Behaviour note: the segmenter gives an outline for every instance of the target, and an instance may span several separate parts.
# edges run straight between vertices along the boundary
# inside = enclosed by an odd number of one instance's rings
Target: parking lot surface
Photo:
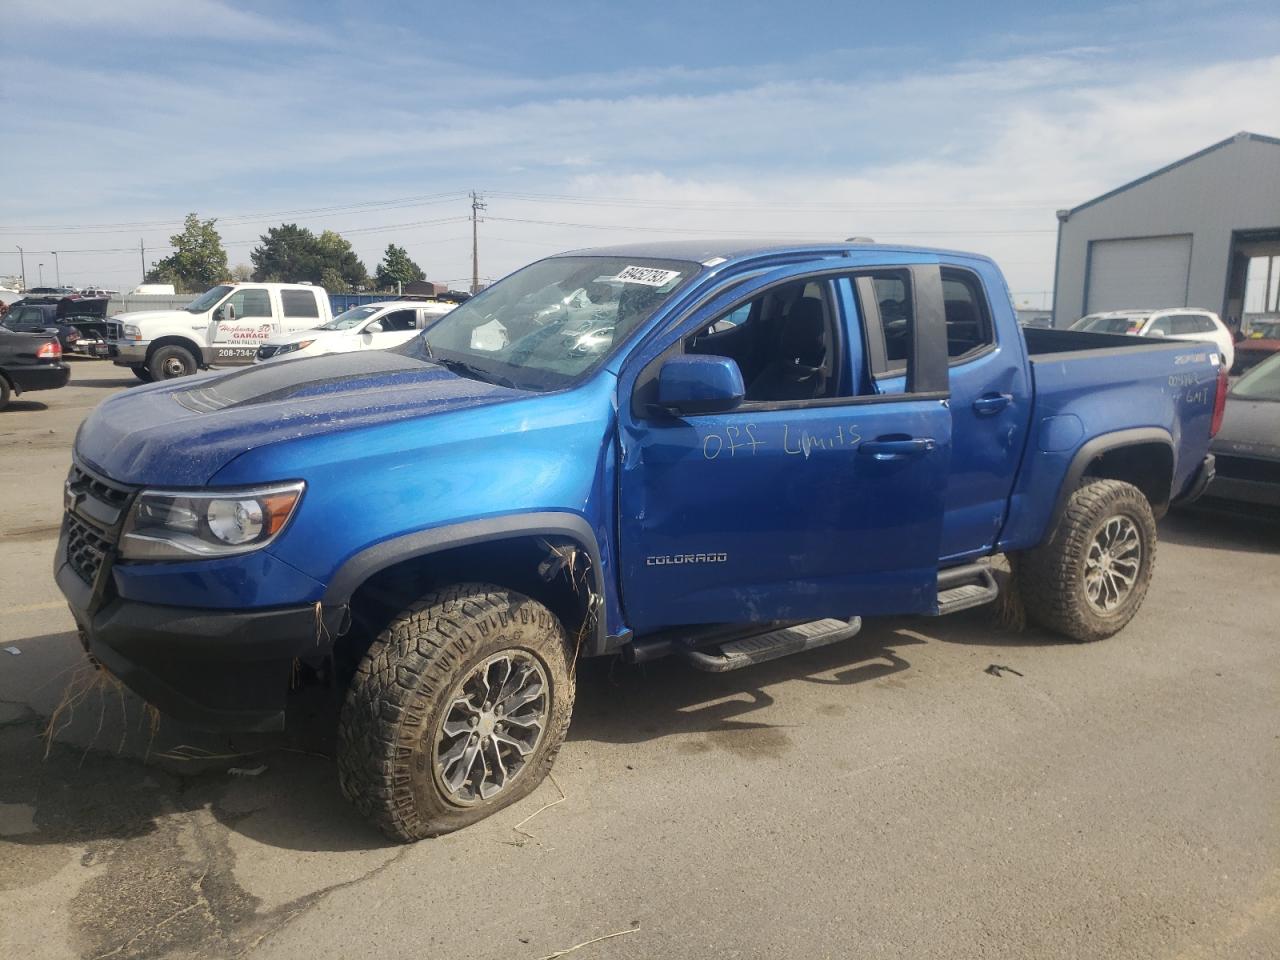
[[[1154,581],[1142,612],[1117,638],[1086,646],[999,626],[982,610],[941,619],[874,620],[853,641],[724,675],[699,674],[674,661],[635,667],[590,661],[580,671],[575,719],[553,776],[529,798],[466,831],[408,846],[390,845],[341,800],[331,760],[331,704],[316,690],[302,704],[307,716],[283,737],[225,739],[154,718],[129,694],[85,670],[71,620],[51,577],[64,478],[77,425],[97,402],[136,383],[127,370],[80,360],[67,389],[28,396],[0,417],[0,957],[408,957],[543,958],[583,943],[576,957],[1276,958],[1280,947],[1280,532],[1245,520],[1193,513],[1164,519]]]

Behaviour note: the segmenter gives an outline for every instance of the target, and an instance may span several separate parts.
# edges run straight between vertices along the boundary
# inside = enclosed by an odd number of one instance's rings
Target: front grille
[[[108,321],[106,324],[107,339],[117,341],[123,339],[123,326],[120,322]]]
[[[72,467],[66,483],[66,559],[78,575],[92,586],[117,541],[133,494],[132,489],[94,474],[77,464]]]
[[[96,529],[73,514],[67,513],[67,560],[78,575],[90,585],[94,584],[111,545],[109,541]]]
[[[1280,461],[1258,459],[1246,457],[1228,456],[1217,454],[1215,458],[1215,471],[1217,475],[1233,479],[1280,484]]]

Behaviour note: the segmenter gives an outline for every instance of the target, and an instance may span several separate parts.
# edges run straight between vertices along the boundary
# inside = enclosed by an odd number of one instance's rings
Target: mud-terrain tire
[[[1149,501],[1137,487],[1123,481],[1104,479],[1085,483],[1073,493],[1060,521],[1048,541],[1022,554],[1017,565],[1019,587],[1029,619],[1040,626],[1082,643],[1112,637],[1131,620],[1144,600],[1154,568],[1157,539],[1155,520]]]
[[[128,367],[138,379],[146,384],[154,381],[151,372],[145,364],[132,364]]]
[[[162,346],[153,352],[147,362],[147,368],[153,380],[162,381],[195,374],[199,368],[195,357],[190,351],[183,347],[175,345]]]
[[[391,839],[406,842],[453,831],[488,816],[530,794],[549,772],[567,731],[574,697],[574,678],[566,633],[560,621],[542,604],[514,591],[483,583],[465,583],[429,593],[396,616],[378,636],[364,656],[349,687],[339,723],[337,757],[341,789],[350,802]]]

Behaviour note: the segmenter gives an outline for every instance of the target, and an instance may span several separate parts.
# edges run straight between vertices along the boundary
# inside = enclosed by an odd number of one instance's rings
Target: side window
[[[416,311],[412,310],[401,310],[389,314],[381,318],[382,328],[385,332],[398,331],[403,331],[415,329]]]
[[[912,350],[912,333],[915,323],[915,313],[911,279],[909,271],[896,269],[870,272],[856,275],[853,280],[865,332],[870,371],[874,377],[905,375]]]
[[[1165,316],[1153,321],[1148,329],[1147,334],[1161,334],[1167,336],[1173,334],[1172,325],[1173,318],[1170,316]]]
[[[1196,315],[1196,332],[1211,333],[1216,333],[1218,329],[1215,323],[1210,317],[1203,315]]]
[[[989,309],[977,278],[968,272],[943,268],[941,272],[948,356],[953,361],[969,358],[994,344],[993,328]]]
[[[295,318],[318,318],[320,315],[315,293],[308,290],[282,290],[281,295],[283,312],[285,317]]]
[[[840,395],[838,380],[840,346],[828,282],[802,281],[775,286],[709,323],[683,343],[685,352],[728,356],[736,362],[742,372],[747,402],[779,402],[812,400]]]
[[[228,301],[233,307],[237,318],[270,318],[272,315],[269,292],[264,289],[245,289],[236,291]]]

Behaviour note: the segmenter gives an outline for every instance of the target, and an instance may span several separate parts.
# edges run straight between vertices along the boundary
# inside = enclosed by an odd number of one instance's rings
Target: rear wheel
[[[1157,536],[1153,511],[1143,492],[1131,484],[1116,480],[1097,480],[1080,487],[1073,494],[1055,531],[1047,542],[1023,554],[1017,566],[1019,587],[1030,619],[1037,624],[1078,641],[1100,640],[1116,633],[1130,621],[1144,600],[1154,568]]]
[[[152,382],[153,378],[150,371],[145,364],[132,364],[129,368],[137,378],[143,382]]]
[[[198,365],[193,354],[185,348],[177,345],[159,347],[151,355],[146,366],[153,380],[161,381],[194,374],[198,369]]]
[[[557,618],[543,605],[521,594],[486,584],[462,584],[429,594],[398,615],[374,642],[363,659],[350,686],[339,725],[338,762],[341,787],[349,800],[393,840],[410,841],[458,829],[485,817],[529,794],[548,773],[567,730],[575,692],[565,632]]]
[[[6,378],[0,374],[0,410],[4,409],[10,401],[12,393],[11,388]]]

